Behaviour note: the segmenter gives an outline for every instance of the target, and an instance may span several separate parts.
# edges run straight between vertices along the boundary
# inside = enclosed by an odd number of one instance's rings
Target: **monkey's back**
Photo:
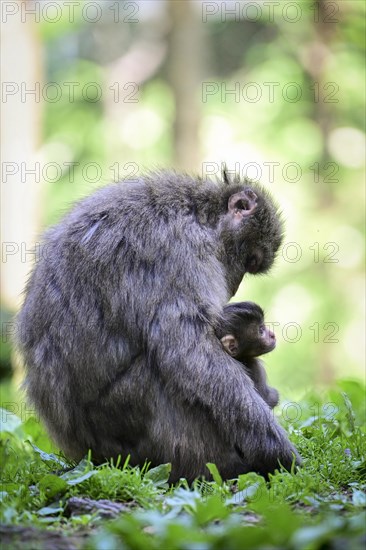
[[[18,317],[18,340],[27,371],[25,384],[30,399],[60,446],[75,457],[81,448],[96,447],[97,427],[91,425],[90,404],[107,401],[117,379],[124,390],[119,397],[120,405],[132,417],[135,409],[138,417],[136,396],[145,394],[146,408],[154,407],[153,384],[145,374],[139,380],[137,368],[134,374],[134,366],[139,357],[149,355],[149,338],[153,333],[163,340],[167,331],[163,319],[178,325],[192,318],[201,317],[210,323],[227,299],[225,280],[215,247],[215,208],[221,209],[220,191],[216,183],[206,183],[169,173],[159,173],[136,181],[113,184],[80,201],[59,223],[45,233],[41,255],[27,285],[25,300]],[[211,202],[211,228],[205,206],[209,194]],[[73,450],[72,433],[79,433]],[[210,294],[203,304],[201,296]],[[137,425],[136,433],[144,429]],[[212,281],[208,291],[207,280]]]

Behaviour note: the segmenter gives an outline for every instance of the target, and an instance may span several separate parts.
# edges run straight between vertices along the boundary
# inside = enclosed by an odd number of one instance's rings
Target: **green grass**
[[[2,548],[81,548],[93,550],[142,549],[202,550],[275,549],[312,550],[365,548],[366,467],[365,408],[365,388],[357,382],[343,381],[323,396],[313,395],[294,405],[286,404],[279,408],[279,416],[304,459],[304,465],[296,475],[278,471],[268,482],[253,473],[240,476],[237,480],[223,482],[214,465],[209,466],[215,482],[198,481],[190,488],[184,480],[173,487],[168,487],[169,464],[154,469],[129,467],[129,462],[94,466],[89,455],[78,464],[71,464],[55,450],[37,421],[31,417],[22,423],[15,415],[3,410],[0,435],[1,485],[1,516],[3,540]],[[103,499],[124,504],[115,519],[108,519],[99,508],[69,510],[73,497],[85,497],[99,501]],[[290,409],[295,419],[290,420]]]

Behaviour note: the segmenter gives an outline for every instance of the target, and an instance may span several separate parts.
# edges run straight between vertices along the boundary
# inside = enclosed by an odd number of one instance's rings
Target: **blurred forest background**
[[[282,2],[207,2],[183,0],[52,2],[2,1],[3,114],[2,121],[2,245],[1,313],[2,329],[1,376],[8,390],[11,375],[14,388],[21,381],[21,369],[9,344],[14,328],[12,316],[21,303],[21,294],[44,228],[57,221],[76,199],[113,180],[137,176],[147,170],[168,167],[207,177],[219,177],[224,162],[230,172],[257,179],[269,188],[281,206],[286,224],[286,239],[272,272],[264,277],[246,277],[234,299],[256,301],[264,307],[268,323],[273,323],[278,341],[277,349],[265,359],[271,384],[278,386],[283,399],[298,399],[305,391],[332,385],[338,378],[359,379],[365,377],[364,289],[365,97],[365,44],[364,27],[365,3],[358,0]]]

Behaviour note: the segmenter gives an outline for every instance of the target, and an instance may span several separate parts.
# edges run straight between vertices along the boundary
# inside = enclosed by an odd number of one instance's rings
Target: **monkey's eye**
[[[265,335],[265,332],[266,330],[264,325],[261,325],[259,328],[259,334],[261,337]]]

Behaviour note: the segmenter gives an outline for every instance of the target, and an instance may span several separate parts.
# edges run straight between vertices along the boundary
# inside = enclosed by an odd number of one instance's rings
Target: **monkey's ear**
[[[228,334],[230,335],[225,335],[222,339],[221,337],[221,342],[226,351],[232,356],[234,357],[237,355],[238,351],[238,342],[236,338],[232,335]]]
[[[236,193],[229,198],[228,205],[228,211],[234,219],[239,220],[252,214],[256,208],[257,204],[257,196],[252,189],[248,188],[243,191]]]

